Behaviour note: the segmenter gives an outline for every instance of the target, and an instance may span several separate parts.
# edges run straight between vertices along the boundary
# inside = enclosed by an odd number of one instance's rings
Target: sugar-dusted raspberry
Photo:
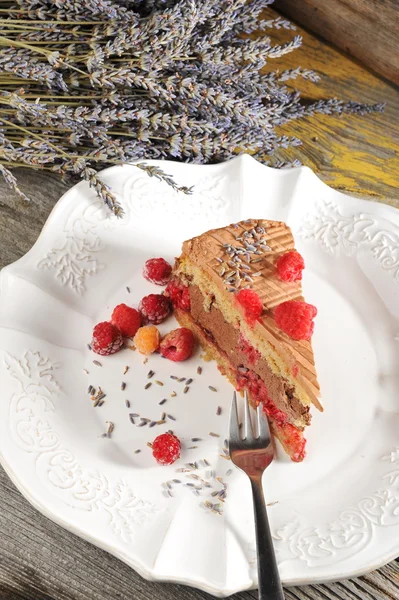
[[[160,349],[162,356],[176,362],[188,359],[192,354],[195,343],[194,337],[190,329],[184,328],[179,328],[168,333],[161,342]]]
[[[236,298],[239,303],[244,309],[246,318],[249,323],[253,324],[259,318],[262,313],[263,309],[263,305],[261,300],[258,294],[254,290],[250,289],[242,289],[237,293]]]
[[[115,307],[113,311],[111,319],[111,323],[118,327],[124,337],[133,337],[137,331],[141,324],[141,316],[140,312],[135,309],[130,307],[125,304],[120,304]]]
[[[153,325],[148,325],[139,328],[135,335],[133,340],[135,347],[143,354],[150,354],[154,352],[158,349],[160,342],[160,334],[157,328]]]
[[[165,293],[170,299],[173,305],[177,308],[184,311],[190,311],[190,295],[189,288],[183,285],[179,279],[173,278],[168,284],[166,288]]]
[[[139,309],[142,315],[144,321],[154,324],[159,324],[164,321],[171,311],[171,308],[169,298],[161,294],[150,294],[142,299],[139,305]]]
[[[118,351],[123,344],[123,339],[120,330],[114,325],[108,322],[101,322],[94,327],[92,341],[92,350],[96,353],[102,355],[109,355]]]
[[[155,284],[163,286],[169,281],[172,270],[171,266],[165,259],[161,258],[153,258],[146,261],[143,270],[143,275],[145,279]]]
[[[172,433],[164,433],[155,438],[152,444],[152,453],[158,464],[163,465],[172,465],[180,456],[181,444],[179,439]]]
[[[312,305],[302,301],[286,301],[276,307],[274,314],[275,320],[278,327],[293,339],[298,340],[309,340],[313,334],[314,326],[313,318],[317,315],[317,309]]]
[[[282,280],[288,282],[298,281],[302,279],[302,272],[305,267],[305,264],[302,256],[296,251],[289,251],[279,257],[276,263],[277,273],[278,277]]]

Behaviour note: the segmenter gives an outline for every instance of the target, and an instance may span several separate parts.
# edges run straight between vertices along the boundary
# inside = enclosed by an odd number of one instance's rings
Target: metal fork
[[[279,574],[269,526],[262,486],[262,474],[272,461],[274,456],[274,452],[267,420],[260,405],[257,409],[257,437],[254,436],[252,427],[247,392],[244,397],[245,404],[244,431],[243,438],[241,438],[237,410],[237,403],[236,392],[234,392],[230,418],[229,451],[232,462],[248,476],[251,482],[255,517],[258,569],[258,587],[260,600],[285,600]]]

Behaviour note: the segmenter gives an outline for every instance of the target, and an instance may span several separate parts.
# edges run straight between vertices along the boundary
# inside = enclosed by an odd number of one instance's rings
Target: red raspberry
[[[184,286],[181,281],[175,278],[170,281],[166,287],[165,294],[170,297],[172,304],[177,308],[184,311],[190,311],[190,295],[189,288]]]
[[[302,272],[305,267],[304,261],[301,255],[296,251],[291,251],[286,253],[279,257],[276,263],[277,273],[278,277],[282,280],[288,282],[298,281],[302,279]]]
[[[163,322],[170,313],[171,309],[169,300],[166,296],[159,294],[150,294],[142,299],[139,305],[139,309],[145,322],[156,324]]]
[[[135,309],[130,307],[125,304],[120,304],[114,308],[111,319],[112,324],[119,328],[123,336],[128,337],[133,337],[139,328],[141,324],[141,316],[139,312]]]
[[[152,283],[163,286],[169,281],[172,270],[171,266],[165,259],[161,258],[154,258],[146,261],[143,270],[143,274],[144,278]]]
[[[303,436],[303,433],[290,423],[281,424],[274,422],[273,427],[281,440],[285,449],[293,462],[302,462],[306,455],[306,441]]]
[[[176,362],[185,360],[189,358],[193,351],[195,343],[194,337],[191,331],[186,328],[179,328],[168,333],[161,342],[160,349],[162,356]]]
[[[102,355],[109,355],[118,351],[123,344],[122,334],[116,326],[108,322],[101,322],[95,326],[93,330],[92,349],[95,353]]]
[[[314,327],[313,319],[317,314],[317,309],[312,305],[302,301],[286,301],[276,307],[274,315],[277,326],[284,332],[292,338],[296,340],[310,340],[313,333]]]
[[[260,353],[246,340],[241,333],[238,340],[238,350],[247,356],[248,360],[252,365],[256,363],[261,357]]]
[[[262,313],[263,309],[263,305],[261,300],[258,294],[254,290],[250,289],[242,289],[237,293],[236,298],[239,303],[244,309],[246,318],[249,323],[253,324],[259,318]]]
[[[158,464],[165,465],[172,465],[180,456],[181,444],[179,439],[173,433],[166,433],[160,435],[155,438],[152,444],[152,453]]]

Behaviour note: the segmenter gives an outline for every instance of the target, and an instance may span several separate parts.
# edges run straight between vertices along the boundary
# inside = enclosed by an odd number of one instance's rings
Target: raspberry
[[[116,326],[108,322],[101,322],[95,326],[93,330],[92,349],[95,353],[102,355],[109,355],[118,351],[121,347],[123,343],[123,339],[120,331]]]
[[[143,270],[143,274],[144,278],[152,283],[163,286],[169,281],[172,270],[171,266],[165,259],[161,258],[154,258],[146,261]]]
[[[160,341],[160,334],[157,328],[152,325],[148,325],[139,328],[134,337],[134,344],[141,354],[150,354],[154,352],[158,349]]]
[[[119,328],[123,336],[128,337],[133,337],[137,331],[141,324],[141,316],[139,312],[135,309],[130,307],[125,304],[120,304],[114,308],[111,319],[112,324]]]
[[[165,465],[172,465],[180,456],[181,444],[179,439],[173,433],[166,433],[160,435],[155,438],[152,444],[152,453],[158,464]]]
[[[142,299],[139,305],[139,309],[143,317],[144,321],[154,324],[159,324],[164,321],[166,317],[170,314],[171,309],[169,300],[166,296],[159,294],[150,294]]]
[[[313,319],[317,314],[317,309],[312,305],[302,301],[286,301],[276,307],[274,314],[276,323],[279,328],[293,339],[298,340],[310,340],[313,333],[314,327]]]
[[[184,286],[179,280],[175,278],[170,281],[166,287],[165,294],[170,297],[172,304],[177,308],[184,311],[190,311],[190,295],[189,288]]]
[[[278,435],[282,444],[283,444],[284,448],[289,455],[292,461],[297,462],[302,462],[306,455],[305,446],[306,448],[306,442],[301,431],[293,425],[289,423],[282,424],[274,423],[272,427]]]
[[[288,282],[298,281],[302,279],[302,272],[305,266],[304,260],[300,254],[296,251],[291,251],[286,253],[279,257],[276,263],[277,273],[278,277],[282,280]]]
[[[160,351],[162,356],[176,362],[185,360],[189,358],[193,352],[195,341],[192,332],[186,328],[179,328],[168,333],[163,339],[160,345]]]
[[[245,315],[248,322],[252,325],[259,318],[262,313],[263,309],[263,305],[261,300],[257,293],[251,289],[241,289],[236,296],[236,298],[239,303],[244,309]]]
[[[241,333],[238,340],[238,350],[247,356],[248,360],[250,364],[255,364],[261,357],[259,351],[254,348],[244,337]]]

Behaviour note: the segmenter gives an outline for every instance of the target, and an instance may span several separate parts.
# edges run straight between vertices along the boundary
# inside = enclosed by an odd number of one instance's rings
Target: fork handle
[[[280,579],[269,525],[263,492],[261,478],[251,478],[255,519],[258,566],[258,586],[259,600],[284,600],[284,594]]]

